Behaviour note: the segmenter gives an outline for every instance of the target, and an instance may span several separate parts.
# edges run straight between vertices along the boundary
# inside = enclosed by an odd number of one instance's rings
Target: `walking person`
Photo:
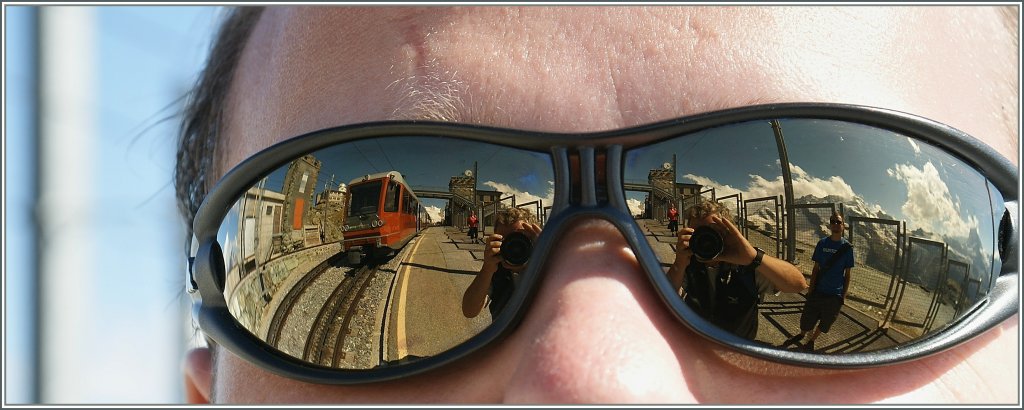
[[[678,215],[679,213],[674,204],[671,204],[667,214],[669,222],[668,224],[668,228],[673,235],[677,234],[678,226]]]
[[[475,212],[471,212],[470,216],[468,218],[468,234],[470,239],[473,240],[477,239],[478,235],[478,219]]]

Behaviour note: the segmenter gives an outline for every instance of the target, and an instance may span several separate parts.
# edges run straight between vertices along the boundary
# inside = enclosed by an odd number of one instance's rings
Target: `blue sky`
[[[852,203],[854,196],[873,208],[897,219],[907,220],[910,231],[919,228],[945,236],[965,236],[968,229],[980,230],[980,237],[991,237],[991,225],[983,223],[990,215],[979,214],[978,210],[988,208],[988,200],[984,177],[956,159],[934,147],[876,128],[832,121],[788,119],[781,122],[794,181],[795,197],[837,195]],[[648,171],[671,161],[673,152],[677,155],[678,181],[696,183],[718,187],[717,196],[724,196],[736,191],[743,191],[746,197],[784,194],[781,185],[772,183],[782,178],[778,152],[771,126],[764,120],[713,129],[629,152],[625,178],[630,181],[646,181]],[[644,193],[630,192],[627,197],[642,201]]]
[[[93,97],[95,130],[82,130],[95,141],[92,174],[96,191],[81,201],[90,201],[93,212],[81,223],[93,239],[94,265],[81,267],[80,274],[88,278],[88,286],[80,290],[85,306],[60,306],[56,308],[90,312],[85,332],[58,346],[70,346],[90,352],[65,366],[79,382],[60,386],[62,377],[53,377],[50,400],[67,403],[173,403],[182,401],[180,365],[186,330],[182,254],[183,232],[171,185],[179,99],[194,80],[205,55],[219,7],[141,7],[109,6],[88,8],[93,19],[94,59]],[[30,401],[31,351],[30,291],[32,229],[30,180],[33,164],[32,105],[17,102],[31,100],[30,7],[5,5],[6,94],[5,165],[5,326],[5,385],[8,403],[22,403]],[[55,172],[77,172],[57,166]]]
[[[541,198],[546,206],[550,206],[552,198],[553,169],[547,155],[495,145],[460,140],[419,137],[378,140],[364,140],[322,150],[313,155],[323,162],[316,184],[316,193],[322,192],[326,184],[330,185],[333,176],[332,190],[340,183],[348,184],[351,180],[359,176],[393,170],[401,172],[407,183],[414,187],[447,190],[450,177],[463,175],[466,170],[473,170],[475,161],[480,182],[479,190],[498,190],[507,195],[515,195],[517,205]],[[287,164],[272,172],[267,181],[266,188],[275,191],[281,191],[287,169]],[[442,200],[423,199],[424,206],[444,209],[446,201]]]

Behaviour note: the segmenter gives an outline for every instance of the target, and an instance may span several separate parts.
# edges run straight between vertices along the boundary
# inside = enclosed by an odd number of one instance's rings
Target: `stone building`
[[[311,224],[309,220],[309,212],[313,204],[313,198],[316,183],[322,163],[312,155],[306,155],[293,161],[286,172],[282,193],[286,196],[283,211],[284,220],[283,233],[283,245],[285,249],[295,249],[307,246],[311,238],[306,238],[312,235],[319,238],[319,228]]]
[[[316,196],[316,202],[310,210],[310,220],[312,224],[318,226],[321,243],[328,243],[337,242],[343,240],[343,234],[342,227],[345,222],[345,216],[347,212],[347,186],[343,183],[337,186],[336,189],[326,189]]]

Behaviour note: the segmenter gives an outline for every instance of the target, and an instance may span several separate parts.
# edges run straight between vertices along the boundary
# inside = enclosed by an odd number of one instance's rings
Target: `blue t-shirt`
[[[826,271],[819,272],[816,285],[815,292],[827,295],[842,295],[845,283],[844,270],[854,266],[854,256],[851,248],[842,256]],[[838,241],[834,241],[829,237],[825,237],[819,241],[812,256],[812,260],[818,263],[820,267],[824,268],[824,266],[840,248],[843,244],[849,243],[844,237]]]

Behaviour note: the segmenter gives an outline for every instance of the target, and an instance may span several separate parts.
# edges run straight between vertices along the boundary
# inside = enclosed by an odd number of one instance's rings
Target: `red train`
[[[351,181],[348,188],[349,194],[347,213],[343,228],[344,236],[343,247],[348,253],[350,262],[358,263],[362,256],[381,257],[401,248],[419,233],[419,199],[406,183],[400,173],[395,170],[382,173],[365,175]]]

